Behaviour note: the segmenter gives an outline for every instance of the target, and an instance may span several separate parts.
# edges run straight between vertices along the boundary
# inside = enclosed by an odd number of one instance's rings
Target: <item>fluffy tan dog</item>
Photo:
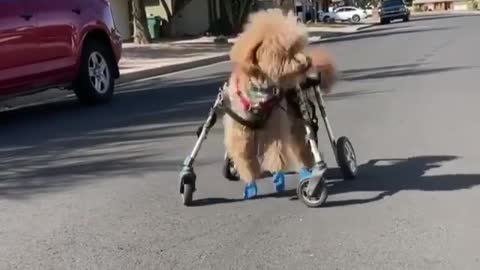
[[[296,97],[294,90],[297,84],[305,81],[308,72],[321,72],[321,86],[324,92],[330,92],[336,78],[336,73],[334,63],[327,53],[321,50],[305,51],[308,44],[308,34],[305,26],[297,22],[297,17],[290,13],[286,15],[279,9],[271,9],[252,14],[242,33],[231,50],[230,57],[234,66],[231,74],[226,92],[229,107],[233,113],[228,113],[224,116],[225,142],[227,153],[234,163],[241,178],[246,184],[244,194],[245,199],[256,197],[257,191],[255,180],[261,177],[262,171],[274,172],[274,185],[277,191],[282,191],[284,187],[284,176],[282,172],[293,169],[300,172],[313,166],[313,156],[306,141],[305,124],[294,102],[289,102]],[[247,123],[260,123],[264,125],[254,126]]]

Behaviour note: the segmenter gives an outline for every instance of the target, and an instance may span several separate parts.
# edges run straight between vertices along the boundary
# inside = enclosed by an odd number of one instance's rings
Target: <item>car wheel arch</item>
[[[93,40],[100,42],[107,46],[110,50],[110,57],[114,58],[113,51],[113,47],[110,41],[109,35],[107,33],[104,29],[98,28],[93,28],[85,31],[83,35],[82,41],[80,44],[78,56],[78,61],[76,62],[80,63],[76,66],[79,66],[82,58],[82,55],[85,45]],[[118,78],[120,74],[120,71],[118,65],[116,61],[112,61],[115,63],[115,77]]]

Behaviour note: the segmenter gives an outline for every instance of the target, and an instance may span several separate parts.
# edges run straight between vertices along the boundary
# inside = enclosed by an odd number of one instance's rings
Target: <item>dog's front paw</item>
[[[278,172],[273,175],[273,183],[275,191],[279,193],[284,191],[285,189],[285,174],[281,172]]]
[[[246,184],[244,190],[244,199],[247,200],[255,198],[257,194],[257,186],[255,182],[251,182],[251,183]]]

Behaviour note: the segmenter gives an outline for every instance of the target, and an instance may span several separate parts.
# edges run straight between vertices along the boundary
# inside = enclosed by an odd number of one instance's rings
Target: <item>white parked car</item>
[[[324,22],[324,23],[333,22],[335,21],[336,15],[334,12],[327,12],[319,11],[318,14],[318,20]]]
[[[335,16],[335,20],[346,21],[351,21],[355,23],[359,22],[367,17],[367,12],[364,10],[359,8],[348,6],[344,6],[346,7],[340,7],[334,10]]]

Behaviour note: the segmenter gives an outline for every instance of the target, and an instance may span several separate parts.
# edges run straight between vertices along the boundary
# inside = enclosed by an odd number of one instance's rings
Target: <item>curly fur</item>
[[[271,9],[252,14],[238,39],[230,51],[230,57],[234,67],[230,77],[227,92],[232,109],[247,119],[249,113],[242,111],[239,98],[235,95],[235,91],[246,92],[250,84],[263,85],[274,85],[285,91],[294,87],[299,83],[303,81],[308,73],[321,73],[322,79],[322,90],[329,93],[336,80],[336,72],[334,62],[326,52],[318,49],[307,52],[308,34],[306,27],[298,22],[293,13],[284,14],[280,9]],[[240,176],[247,183],[259,178],[263,170],[274,172],[313,166],[313,157],[305,140],[305,130],[303,121],[295,114],[294,109],[287,105],[284,99],[278,108],[274,109],[264,128],[260,130],[252,130],[236,122],[228,115],[224,116],[225,136],[225,143],[228,154],[236,165]],[[263,158],[260,163],[258,156]]]

